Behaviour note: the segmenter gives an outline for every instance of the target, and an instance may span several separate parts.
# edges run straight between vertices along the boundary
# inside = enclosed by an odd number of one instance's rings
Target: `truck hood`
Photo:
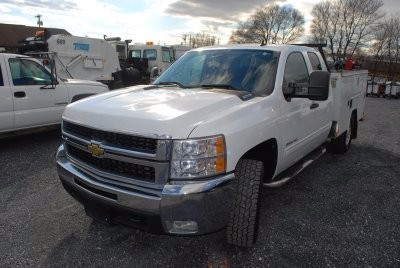
[[[87,80],[75,79],[63,79],[64,82],[68,85],[80,85],[99,86],[106,87],[106,85],[105,85],[100,82]]]
[[[126,89],[113,91],[85,99],[69,105],[66,109],[63,115],[63,119],[83,125],[108,131],[113,131],[141,135],[156,135],[160,137],[170,137],[176,139],[182,139],[187,138],[196,126],[223,113],[229,112],[229,109],[239,105],[243,102],[239,97],[228,93],[215,92],[211,90],[199,89],[182,89],[174,87],[163,88],[151,87],[144,88],[138,87],[134,87]]]

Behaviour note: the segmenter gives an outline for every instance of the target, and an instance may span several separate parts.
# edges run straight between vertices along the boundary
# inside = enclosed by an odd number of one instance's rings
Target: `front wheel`
[[[264,167],[261,161],[246,159],[238,161],[235,174],[235,186],[229,221],[227,227],[227,242],[235,246],[248,247],[252,246],[256,241],[258,230],[259,200],[261,189],[261,184],[264,174]]]

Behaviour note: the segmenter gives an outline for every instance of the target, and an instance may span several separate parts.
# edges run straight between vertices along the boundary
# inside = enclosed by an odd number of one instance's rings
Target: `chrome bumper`
[[[98,180],[85,171],[80,169],[68,160],[63,145],[58,148],[56,157],[58,173],[61,181],[68,192],[72,191],[78,194],[82,198],[77,198],[84,205],[87,210],[90,205],[92,208],[94,203],[98,210],[105,206],[113,208],[119,208],[132,213],[132,217],[145,217],[150,214],[152,218],[159,219],[162,233],[175,233],[170,230],[169,224],[176,221],[183,222],[189,221],[197,223],[197,232],[181,233],[184,234],[203,234],[219,230],[225,226],[228,220],[233,189],[233,183],[234,175],[233,173],[217,177],[211,180],[182,184],[167,184],[161,189],[150,189],[142,187],[136,187],[128,188]],[[117,213],[114,210],[113,215]],[[140,227],[140,225],[134,225]]]

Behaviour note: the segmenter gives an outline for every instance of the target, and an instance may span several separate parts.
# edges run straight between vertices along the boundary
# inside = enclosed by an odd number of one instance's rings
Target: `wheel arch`
[[[264,182],[268,182],[272,180],[276,170],[278,159],[278,144],[276,138],[272,138],[265,141],[253,147],[243,154],[240,159],[248,159],[257,160],[263,162],[264,166]]]
[[[71,104],[72,103],[74,102],[90,96],[95,95],[94,93],[88,93],[84,94],[78,94],[73,96],[71,100]]]

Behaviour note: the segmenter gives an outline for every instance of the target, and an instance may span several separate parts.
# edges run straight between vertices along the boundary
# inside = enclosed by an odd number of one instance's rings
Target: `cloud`
[[[39,0],[41,1],[33,0],[2,0],[2,4],[17,5],[15,6],[24,7],[43,8],[60,10],[69,11],[74,10],[79,8],[76,4],[69,1],[63,0],[54,1],[48,0]]]
[[[232,27],[232,23],[228,22],[222,22],[210,20],[201,20],[200,22],[207,27],[210,32],[216,32],[222,27],[227,28]]]
[[[227,43],[232,31],[237,27],[237,23],[246,19],[258,8],[264,5],[274,3],[283,3],[288,0],[228,0],[204,0],[200,1],[196,0],[175,0],[175,2],[171,2],[164,12],[166,15],[185,18],[189,21],[187,24],[187,28],[192,30],[186,30],[185,33],[193,33],[204,32],[216,36],[221,43]]]
[[[382,11],[386,12],[388,14],[400,15],[399,4],[399,0],[384,0],[384,5],[382,9]]]
[[[263,5],[274,2],[273,0],[249,0],[245,1],[241,0],[232,0],[228,1],[224,0],[205,0],[201,1],[193,0],[179,0],[173,3],[167,8],[165,12],[170,15],[177,16],[188,16],[190,13],[190,17],[207,18],[220,21],[237,22],[239,17],[244,14],[248,14],[252,13],[255,9]]]
[[[155,41],[155,43],[170,44],[179,43],[183,34],[204,32],[214,35],[221,40],[221,44],[227,42],[231,33],[237,26],[237,22],[247,19],[258,7],[275,2],[286,5],[291,5],[301,11],[306,17],[307,27],[311,20],[310,12],[313,5],[322,0],[281,0],[277,1],[269,0],[201,0],[146,0],[140,1],[122,0],[116,1],[104,0],[0,0],[0,23],[24,24],[34,26],[37,20],[34,16],[38,14],[43,15],[42,19],[45,27],[63,28],[75,35],[102,38],[104,34],[111,36],[119,36],[123,39],[131,39],[135,42]],[[395,10],[399,10],[398,0],[386,0],[383,10],[387,10],[388,15]]]

